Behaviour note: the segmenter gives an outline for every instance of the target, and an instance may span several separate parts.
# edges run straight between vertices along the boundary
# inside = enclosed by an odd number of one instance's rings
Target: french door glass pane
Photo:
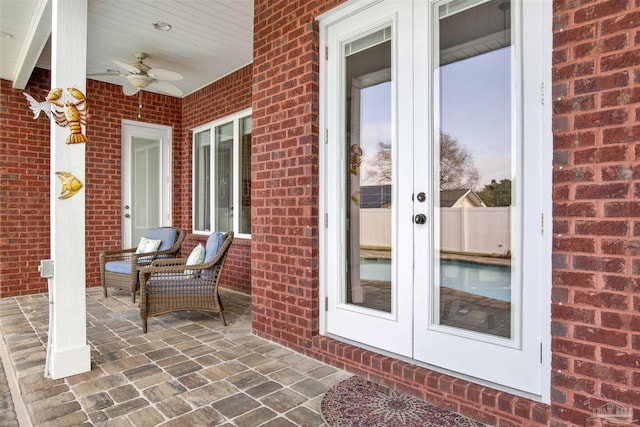
[[[134,225],[133,235],[135,244],[143,237],[145,230],[151,227],[156,227],[161,225],[161,205],[160,182],[160,171],[158,167],[160,163],[160,141],[153,139],[134,137],[132,143],[134,171],[133,176],[133,200],[134,208],[132,213]]]
[[[252,121],[251,116],[240,119],[240,163],[239,161],[240,175],[240,215],[239,232],[245,234],[251,234],[251,151]]]
[[[233,135],[234,126],[232,121],[215,128],[215,150],[214,159],[215,163],[214,174],[214,195],[215,231],[227,232],[233,230]]]
[[[346,200],[346,239],[348,251],[347,260],[348,269],[346,285],[342,291],[343,302],[386,312],[391,312],[393,291],[392,267],[393,263],[392,232],[392,201],[394,172],[392,166],[392,155],[393,149],[391,133],[392,111],[391,59],[391,27],[385,27],[345,44],[343,53],[345,66],[344,85],[345,94],[344,105],[346,129],[344,155],[347,163],[345,176]]]
[[[205,231],[210,231],[210,189],[211,181],[210,177],[211,169],[210,136],[211,131],[207,130],[195,134],[194,151],[194,211],[194,230]]]
[[[440,43],[434,79],[436,137],[439,141],[435,158],[436,196],[434,202],[436,233],[439,237],[439,251],[434,251],[434,281],[437,285],[434,301],[435,323],[504,338],[512,338],[512,286],[515,280],[511,265],[514,261],[512,183],[516,182],[517,173],[513,143],[511,37],[510,2],[506,0],[489,1],[467,0],[464,5],[454,1],[440,5],[435,39]]]

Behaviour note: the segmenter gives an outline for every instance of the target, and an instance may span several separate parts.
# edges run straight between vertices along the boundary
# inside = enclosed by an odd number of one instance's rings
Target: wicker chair
[[[224,309],[218,291],[218,285],[225,261],[234,236],[233,231],[225,234],[215,232],[209,237],[206,247],[205,258],[202,263],[193,265],[186,265],[187,258],[175,259],[155,259],[151,265],[140,270],[140,312],[144,333],[147,333],[147,318],[177,311],[192,310],[219,313],[223,324],[227,325],[223,313]]]
[[[135,295],[139,286],[138,277],[138,273],[142,267],[149,265],[154,258],[172,258],[176,256],[186,236],[186,231],[182,229],[174,227],[149,228],[145,233],[146,238],[163,240],[157,252],[135,254],[137,248],[104,251],[99,254],[101,281],[105,299],[107,296],[107,288],[109,287],[130,290],[132,294],[132,302],[135,302]],[[148,258],[150,261],[143,261]],[[175,233],[171,232],[175,229]]]

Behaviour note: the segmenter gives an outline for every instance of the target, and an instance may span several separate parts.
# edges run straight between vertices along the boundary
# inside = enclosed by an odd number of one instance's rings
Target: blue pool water
[[[440,273],[442,286],[449,288],[495,299],[509,302],[511,298],[511,267],[452,260],[441,260],[441,269]],[[387,259],[366,259],[361,261],[361,280],[391,281],[391,261]]]

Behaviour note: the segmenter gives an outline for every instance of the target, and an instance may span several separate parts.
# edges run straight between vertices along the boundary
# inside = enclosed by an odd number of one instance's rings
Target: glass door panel
[[[512,262],[517,253],[513,245],[512,196],[518,173],[513,140],[510,1],[498,0],[478,4],[458,12],[450,3],[438,7],[439,29],[437,36],[439,52],[434,73],[435,113],[435,139],[439,142],[435,150],[436,189],[433,209],[436,219],[439,250],[434,252],[435,324],[512,339],[512,291],[513,277]]]
[[[233,230],[233,140],[234,124],[231,122],[215,128],[214,179],[215,192],[214,195],[214,205],[215,219],[214,230],[224,232]]]
[[[390,28],[387,27],[347,44],[345,48],[346,58],[345,118],[346,132],[345,157],[348,161],[345,183],[346,189],[346,212],[348,259],[347,263],[348,271],[343,297],[343,302],[391,313],[393,288],[392,269],[394,251],[392,249],[392,219],[393,165],[392,157],[393,147],[391,135],[391,55]]]
[[[161,170],[158,166],[161,160],[161,140],[132,137],[133,163],[134,167],[132,180],[133,208],[131,216],[134,225],[133,234],[133,241],[138,243],[148,228],[162,226],[162,221]]]

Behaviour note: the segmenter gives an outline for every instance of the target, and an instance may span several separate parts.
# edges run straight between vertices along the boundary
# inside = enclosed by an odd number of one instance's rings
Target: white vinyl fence
[[[463,208],[440,208],[440,221],[442,233],[440,251],[465,252],[491,254],[504,254],[510,250],[511,207],[465,207]],[[379,208],[381,209],[360,209],[360,240],[361,246],[370,247],[391,247],[391,209]],[[428,221],[434,220],[428,217]]]

